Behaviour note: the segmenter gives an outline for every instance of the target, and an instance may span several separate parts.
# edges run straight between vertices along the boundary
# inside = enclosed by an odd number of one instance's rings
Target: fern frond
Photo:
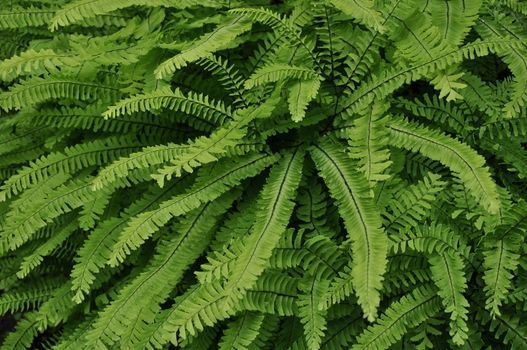
[[[245,88],[249,89],[263,85],[267,83],[276,82],[287,79],[312,80],[317,80],[318,77],[315,71],[309,68],[300,66],[295,66],[284,64],[276,63],[263,66],[254,72],[244,83]]]
[[[330,3],[345,14],[350,16],[358,20],[359,22],[364,24],[381,33],[385,32],[384,31],[382,14],[375,9],[375,2],[371,0],[353,0],[349,1],[339,0],[330,0]]]
[[[228,159],[210,168],[203,168],[194,185],[182,194],[160,203],[158,208],[142,212],[130,219],[127,226],[120,234],[120,238],[112,250],[110,265],[116,265],[124,260],[131,250],[135,250],[145,242],[152,234],[156,232],[172,218],[183,215],[203,204],[214,200],[227,191],[240,183],[243,179],[254,176],[277,160],[277,156],[259,154],[236,159]]]
[[[381,227],[381,218],[370,197],[368,185],[365,178],[354,170],[350,159],[338,149],[337,145],[326,141],[319,145],[312,148],[310,153],[316,165],[320,175],[324,180],[337,204],[341,216],[344,220],[345,226],[350,240],[353,257],[351,276],[351,282],[357,295],[359,304],[363,309],[365,316],[370,320],[375,319],[380,300],[380,291],[384,272],[386,267],[387,239]],[[338,298],[334,296],[341,294],[341,283],[337,279],[330,288],[329,296],[334,302]],[[346,288],[343,295],[349,295],[350,289]],[[340,279],[348,285],[348,280]]]
[[[124,136],[126,137],[112,137],[99,139],[65,148],[63,152],[53,152],[36,160],[31,162],[29,166],[22,167],[17,174],[5,181],[0,188],[0,199],[8,198],[19,193],[49,177],[60,173],[72,175],[80,170],[96,165],[101,165],[110,161],[126,155],[138,149],[144,143],[134,137]]]
[[[467,281],[464,272],[464,264],[459,255],[446,252],[433,256],[429,258],[431,266],[432,277],[438,289],[438,295],[442,298],[442,302],[446,312],[450,313],[450,334],[455,345],[462,345],[467,341],[469,328],[467,324],[469,303],[463,294],[467,288]]]
[[[461,237],[448,226],[438,223],[433,222],[431,224],[416,226],[406,231],[400,231],[398,234],[391,236],[393,243],[391,247],[394,252],[405,252],[409,249],[431,255],[437,254],[441,255],[445,254],[458,255],[469,259],[469,247],[466,246]]]
[[[4,292],[0,298],[0,315],[13,314],[16,312],[22,312],[26,310],[34,309],[52,296],[54,295],[55,289],[59,287],[64,281],[63,277],[56,279],[49,279],[44,282],[40,281],[32,282],[28,284],[21,284],[20,287]]]
[[[496,39],[483,41],[477,40],[459,48],[446,51],[428,60],[410,67],[400,68],[395,68],[384,70],[379,74],[360,86],[347,100],[347,104],[342,108],[341,112],[345,111],[348,112],[359,111],[364,108],[375,99],[383,99],[402,85],[402,84],[417,80],[431,73],[445,69],[450,65],[459,63],[466,59],[471,59],[488,55],[492,52],[502,52],[503,49],[510,46],[517,47],[521,46],[520,42],[516,40],[505,41]]]
[[[525,326],[517,316],[502,315],[496,317],[491,323],[491,330],[495,332],[495,337],[501,337],[504,339],[504,343],[510,346],[511,349],[519,350],[527,346],[527,330]]]
[[[170,180],[174,175],[177,177],[181,176],[182,171],[191,172],[195,168],[208,163],[216,161],[227,155],[237,155],[235,148],[246,135],[248,131],[247,127],[254,119],[261,118],[265,118],[270,117],[277,104],[272,100],[255,108],[239,110],[235,115],[232,120],[216,130],[208,137],[200,137],[188,143],[186,150],[180,155],[170,160],[170,164],[162,168],[155,174],[151,175],[161,187],[166,180]]]
[[[165,239],[158,243],[158,250],[152,261],[141,274],[123,288],[115,300],[105,309],[100,313],[86,337],[88,347],[97,348],[104,346],[111,346],[115,343],[115,339],[120,337],[121,346],[127,348],[141,339],[143,324],[152,322],[161,303],[165,300],[172,288],[178,283],[187,267],[193,263],[202,253],[209,243],[212,234],[211,229],[216,225],[218,217],[224,213],[232,203],[236,196],[231,193],[211,203],[202,206],[182,220],[176,229],[177,233],[174,237]],[[143,302],[147,299],[151,301],[147,304],[142,304],[141,309],[136,306]],[[126,338],[121,336],[128,332]]]
[[[242,349],[246,349],[251,348],[251,346],[256,339],[265,319],[265,315],[253,312],[244,312],[235,320],[229,323],[228,327],[225,331],[223,336],[220,341],[219,346],[219,350]]]
[[[251,22],[242,16],[238,16],[219,26],[213,31],[202,36],[188,48],[183,50],[182,52],[159,65],[154,72],[157,79],[163,79],[169,76],[178,70],[188,65],[189,63],[194,62],[230,45],[235,38],[251,29]]]
[[[357,343],[351,348],[354,350],[364,349],[379,350],[388,348],[402,338],[409,328],[417,326],[439,312],[441,307],[439,299],[434,290],[428,286],[417,288],[412,292],[403,296],[400,300],[393,303],[389,307],[376,323],[370,326],[357,338]]]
[[[393,119],[388,126],[392,137],[390,141],[393,145],[414,151],[418,151],[427,157],[440,162],[452,170],[470,190],[473,197],[480,202],[483,208],[492,214],[499,210],[499,204],[496,186],[485,166],[485,159],[468,146],[439,132],[425,128],[419,125],[399,119]]]
[[[304,81],[300,80],[293,83],[289,90],[288,104],[292,119],[295,122],[299,122],[303,120],[306,114],[306,110],[311,101],[317,97],[320,87],[321,83],[319,79],[309,79],[311,80]]]
[[[26,314],[24,318],[18,322],[17,326],[14,332],[11,332],[4,340],[0,349],[5,350],[11,349],[16,350],[22,350],[30,348],[34,340],[39,333],[37,329],[38,321],[36,312],[32,312],[27,314]]]
[[[37,27],[47,25],[51,19],[55,11],[55,9],[51,7],[40,7],[34,6],[24,7],[15,5],[8,8],[7,7],[0,12],[0,29],[15,29],[29,27]]]
[[[208,96],[200,93],[190,92],[186,95],[179,89],[172,90],[170,87],[163,87],[153,92],[137,95],[121,100],[114,105],[110,107],[103,113],[104,117],[109,119],[116,118],[120,116],[131,115],[138,112],[157,111],[155,110],[166,109],[173,111],[178,111],[209,122],[215,125],[221,125],[227,120],[232,119],[232,112],[230,107],[226,107],[224,103],[220,101],[215,101]]]
[[[377,182],[387,180],[390,176],[385,173],[387,168],[393,163],[389,160],[389,151],[387,148],[387,141],[388,133],[384,125],[387,119],[383,118],[384,114],[388,107],[381,104],[374,104],[368,108],[362,116],[354,120],[354,125],[351,129],[347,130],[347,135],[350,153],[350,158],[356,159],[360,170],[365,175],[371,189]]]
[[[71,54],[59,53],[56,52],[51,49],[45,49],[37,51],[31,49],[0,62],[0,79],[9,82],[21,76],[32,75],[38,75],[46,73],[51,73],[58,72],[59,68],[64,69],[67,67],[71,67],[78,66],[81,62],[73,57]]]
[[[478,18],[478,13],[482,4],[482,0],[471,1],[467,3],[462,0],[456,0],[454,1],[433,1],[430,6],[430,13],[432,17],[432,24],[438,27],[440,33],[443,41],[447,42],[452,46],[457,46],[462,43],[462,42]]]
[[[490,311],[492,315],[501,315],[500,308],[508,293],[512,285],[513,274],[519,263],[520,256],[514,252],[516,250],[511,244],[511,240],[490,240],[487,242],[488,246],[484,254],[484,260],[483,264],[485,271],[483,278],[485,282],[486,309]]]
[[[101,221],[89,235],[78,252],[71,272],[72,290],[75,294],[74,301],[78,303],[82,302],[85,296],[90,290],[96,278],[96,274],[106,265],[112,253],[112,248],[118,240],[120,234],[126,226],[131,218],[158,205],[159,201],[163,201],[181,191],[181,183],[186,186],[186,182],[179,180],[163,188],[157,186],[153,186],[143,195],[122,212],[120,216]]]
[[[439,175],[429,172],[424,176],[422,180],[415,184],[410,185],[395,194],[393,198],[387,203],[387,207],[383,214],[387,221],[386,228],[388,232],[396,232],[406,229],[410,230],[425,218],[432,208],[432,205],[438,196],[439,193],[445,189],[446,185]]]
[[[243,82],[245,78],[240,73],[234,66],[229,64],[228,61],[220,56],[210,55],[196,62],[206,70],[210,71],[213,76],[220,81],[225,89],[230,92],[230,95],[235,99],[234,103],[241,103],[245,107],[249,107],[244,93]]]
[[[471,130],[471,127],[466,119],[466,115],[464,114],[464,110],[454,104],[446,102],[445,100],[441,99],[434,95],[425,94],[423,100],[415,100],[411,101],[403,99],[400,99],[400,106],[409,111],[415,116],[425,118],[435,122],[443,127],[447,126],[453,130],[457,134],[463,135]]]
[[[7,243],[10,250],[14,250],[31,239],[38,230],[46,226],[54,219],[79,207],[93,199],[94,195],[90,188],[90,184],[83,180],[75,180],[67,184],[61,186],[47,194],[40,197],[18,212],[14,212],[6,218],[5,228],[0,237],[2,241]]]
[[[527,51],[527,46],[516,47],[513,45],[509,45],[503,49],[503,58],[514,75],[514,86],[511,98],[504,107],[503,110],[508,118],[512,117],[521,112],[523,107],[527,102],[527,84],[521,77],[527,75],[527,63],[524,58]],[[499,38],[507,43],[517,38],[523,40],[526,36],[522,33],[524,29],[516,24],[506,17],[502,16],[499,21],[495,21],[491,18],[479,18],[477,29],[484,37],[493,38]]]
[[[0,107],[6,111],[35,105],[49,100],[58,99],[83,100],[87,100],[104,97],[109,98],[114,98],[119,94],[117,88],[99,83],[91,82],[85,82],[63,78],[44,78],[36,77],[25,80],[21,83],[13,86],[9,91],[0,94]]]
[[[329,281],[325,280],[318,280],[318,276],[314,275],[313,276],[307,275],[299,285],[300,293],[299,293],[297,302],[300,319],[304,326],[304,336],[309,349],[312,350],[319,349],[326,329],[326,316],[327,310],[320,310],[319,305],[323,299],[324,294],[329,286]]]
[[[20,120],[20,124],[25,125],[27,123],[36,126],[48,126],[54,128],[59,128],[68,129],[72,128],[113,133],[132,134],[137,134],[139,133],[149,135],[159,133],[160,135],[167,132],[177,135],[189,135],[189,130],[183,129],[181,125],[174,124],[174,120],[166,116],[159,116],[149,113],[135,113],[130,115],[105,119],[103,113],[107,107],[102,104],[96,104],[85,107],[80,107],[42,108],[38,110],[25,110],[18,113]],[[182,120],[197,130],[209,131],[211,127],[208,122],[194,119],[192,120],[186,119]]]
[[[33,270],[43,262],[43,258],[48,255],[52,253],[54,249],[58,248],[76,229],[76,224],[73,220],[73,222],[67,225],[59,230],[49,239],[37,248],[29,255],[25,257],[23,261],[17,274],[18,278],[24,278]]]
[[[201,2],[190,0],[184,0],[176,3],[169,0],[153,0],[149,1],[141,0],[118,0],[110,2],[99,0],[77,0],[69,3],[56,12],[54,16],[46,23],[50,23],[50,28],[53,32],[63,26],[67,26],[88,19],[99,16],[121,9],[133,6],[164,7],[175,7],[181,9],[198,5],[216,7],[213,1],[205,0]]]
[[[229,303],[237,304],[249,288],[251,288],[267,266],[270,257],[290,219],[294,206],[292,202],[300,182],[305,152],[302,146],[293,151],[285,154],[279,163],[274,166],[260,195],[257,204],[256,222],[251,231],[250,235],[246,237],[243,251],[237,260],[235,267],[228,279],[225,289],[229,296]]]

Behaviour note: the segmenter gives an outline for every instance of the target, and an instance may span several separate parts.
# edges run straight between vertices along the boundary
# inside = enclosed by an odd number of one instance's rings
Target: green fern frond
[[[469,258],[469,247],[467,247],[459,235],[446,225],[435,223],[431,223],[433,224],[416,226],[410,230],[402,231],[395,235],[391,236],[393,243],[391,247],[394,252],[405,252],[409,249],[434,256],[436,254],[440,255],[445,254],[458,255],[465,258]]]
[[[393,302],[376,323],[370,326],[357,338],[357,342],[352,348],[353,350],[364,349],[380,350],[388,348],[402,338],[409,328],[417,326],[440,311],[441,305],[438,297],[433,289],[428,286],[424,286],[416,289],[412,292],[404,296],[398,301]]]
[[[485,159],[469,147],[462,143],[439,132],[425,128],[417,124],[412,123],[399,119],[393,119],[388,126],[391,136],[390,142],[394,145],[408,149],[412,151],[417,151],[430,158],[438,161],[451,169],[471,191],[471,195],[480,202],[483,208],[492,214],[499,210],[499,202],[495,184],[485,166]]]
[[[219,350],[242,349],[249,349],[257,337],[265,319],[265,315],[260,313],[248,312],[244,312],[234,321],[230,322],[224,333],[224,334],[219,343]]]
[[[477,40],[459,48],[446,51],[426,61],[410,67],[402,68],[396,68],[385,70],[358,88],[347,100],[345,105],[341,110],[348,112],[359,111],[369,104],[375,99],[381,99],[387,96],[405,83],[417,80],[433,72],[442,70],[453,64],[459,63],[466,59],[473,59],[477,57],[487,56],[492,52],[502,52],[505,47],[521,47],[520,41],[512,40],[505,42],[502,40],[493,40],[479,41]]]
[[[66,5],[56,12],[49,22],[51,31],[59,29],[59,27],[66,26],[88,19],[106,14],[114,11],[132,6],[165,7],[174,7],[182,9],[188,7],[200,5],[216,7],[214,2],[206,0],[201,2],[190,0],[184,0],[179,3],[175,3],[169,0],[155,0],[151,1],[139,0],[120,0],[109,2],[98,0],[76,0]]]
[[[54,152],[35,160],[31,164],[20,169],[17,174],[5,181],[0,188],[0,198],[8,198],[21,192],[43,180],[60,173],[67,174],[73,174],[83,169],[96,165],[101,165],[110,161],[126,155],[135,150],[139,149],[143,142],[134,137],[112,137],[95,140],[65,148],[63,152]]]
[[[232,120],[216,130],[208,137],[200,137],[188,143],[188,146],[182,154],[170,160],[169,165],[162,168],[155,174],[151,175],[162,187],[165,180],[170,180],[173,176],[177,177],[181,176],[182,171],[188,172],[192,172],[194,168],[210,163],[229,155],[240,155],[244,153],[237,154],[235,148],[246,135],[248,131],[247,127],[254,119],[261,118],[268,118],[272,113],[276,106],[271,99],[271,102],[263,104],[255,108],[239,110],[235,115]]]
[[[384,114],[386,113],[387,107],[380,104],[373,104],[361,117],[354,120],[354,126],[346,132],[350,149],[350,157],[356,160],[360,170],[365,176],[371,188],[373,188],[377,182],[386,180],[390,177],[386,173],[387,168],[393,163],[389,159],[389,151],[386,147],[388,143],[387,141],[388,133],[384,125],[387,119],[383,118]]]
[[[50,279],[43,282],[41,281],[31,282],[27,284],[22,284],[18,287],[3,293],[0,297],[0,315],[13,314],[16,312],[20,312],[37,308],[40,305],[54,295],[55,289],[65,282],[63,278],[58,278],[56,279]]]
[[[43,78],[37,77],[25,80],[21,83],[13,86],[9,91],[0,94],[0,107],[6,111],[14,109],[21,109],[22,107],[33,106],[46,101],[56,99],[85,100],[90,100],[96,98],[106,97],[113,98],[119,94],[118,89],[115,87],[93,82],[85,82],[64,78]]]
[[[50,7],[40,7],[34,6],[24,7],[15,5],[8,8],[7,7],[0,12],[0,29],[15,29],[29,27],[37,27],[47,25],[53,16],[55,9]]]
[[[381,218],[370,197],[368,185],[365,178],[352,167],[351,159],[339,150],[337,145],[326,141],[320,145],[312,148],[310,153],[321,175],[329,189],[332,196],[336,201],[341,216],[344,220],[354,258],[352,263],[351,282],[358,297],[358,301],[369,320],[374,320],[380,301],[380,291],[384,272],[386,267],[387,239],[381,227]],[[328,297],[335,302],[339,299],[336,295],[342,295],[342,282],[349,286],[343,291],[344,295],[350,295],[349,281],[344,278],[334,282],[330,288]]]
[[[215,225],[219,216],[229,207],[236,196],[231,193],[210,204],[206,204],[192,212],[182,220],[176,229],[177,234],[173,237],[162,240],[158,244],[158,251],[151,263],[141,274],[120,291],[118,297],[106,308],[99,315],[95,321],[92,329],[86,336],[87,342],[86,346],[96,348],[104,346],[111,346],[115,343],[115,339],[130,331],[127,337],[121,338],[120,342],[122,347],[129,348],[141,338],[143,324],[152,322],[161,303],[165,300],[169,292],[178,283],[187,267],[193,263],[200,256],[210,240],[211,230]],[[147,298],[151,302],[138,309],[137,304]]]
[[[287,79],[312,80],[317,80],[318,77],[315,71],[309,68],[276,63],[264,66],[255,71],[244,83],[245,88],[249,89],[269,83]]]
[[[206,95],[190,92],[186,95],[182,93],[180,89],[173,90],[168,87],[163,87],[153,92],[134,96],[120,101],[103,113],[105,118],[114,118],[135,113],[163,109],[182,112],[205,120],[217,125],[223,124],[225,120],[232,119],[232,113],[230,108],[225,106],[223,102],[219,101],[215,101]]]
[[[478,18],[478,13],[482,4],[481,0],[466,2],[462,0],[456,0],[454,1],[433,1],[429,7],[432,18],[432,24],[438,27],[440,33],[443,41],[447,42],[452,46],[457,46],[462,43],[462,42]]]
[[[11,349],[18,350],[29,349],[32,344],[34,339],[39,333],[37,329],[38,320],[36,318],[36,313],[32,312],[27,314],[23,319],[19,321],[15,330],[15,331],[10,333],[4,340],[0,349],[5,350]]]
[[[431,267],[432,277],[438,289],[438,295],[442,298],[442,302],[446,312],[450,313],[450,334],[455,345],[462,345],[467,341],[469,328],[467,324],[469,303],[464,295],[467,289],[467,281],[464,272],[464,264],[459,255],[446,252],[433,256],[429,258]]]
[[[112,248],[118,240],[120,234],[126,226],[131,218],[139,214],[143,211],[147,211],[156,206],[159,202],[167,199],[181,191],[181,185],[187,185],[188,184],[180,179],[180,181],[176,181],[168,186],[161,188],[154,186],[150,187],[145,194],[135,201],[117,217],[110,218],[106,220],[101,221],[89,235],[79,250],[71,272],[72,286],[72,290],[75,294],[73,299],[78,303],[83,301],[86,294],[90,292],[92,285],[96,279],[96,274],[107,265],[112,253]]]
[[[317,97],[320,87],[321,83],[319,79],[309,79],[311,80],[304,81],[300,80],[293,83],[289,90],[288,104],[292,119],[295,122],[299,122],[303,120],[306,114],[306,110],[311,101],[312,101]]]
[[[388,203],[383,215],[387,219],[386,229],[390,232],[395,232],[414,227],[425,218],[432,208],[432,205],[437,198],[440,192],[445,189],[446,185],[439,175],[432,173],[427,173],[422,180],[415,184],[410,185],[395,194],[393,198]]]
[[[242,180],[256,175],[277,160],[277,156],[257,154],[237,159],[228,159],[210,168],[203,168],[194,185],[185,192],[161,203],[157,208],[142,212],[130,219],[125,229],[121,232],[119,240],[113,248],[110,260],[110,265],[116,265],[124,260],[129,253],[143,244],[152,234],[156,232],[172,218],[183,215],[203,204],[214,200],[233,187],[240,184]]]
[[[290,219],[294,206],[292,201],[300,182],[305,152],[302,146],[293,151],[285,154],[279,163],[274,166],[260,195],[257,204],[256,222],[252,229],[250,234],[245,240],[244,250],[237,260],[235,267],[228,279],[225,289],[228,294],[229,302],[236,304],[254,284],[259,276],[267,266],[267,261],[270,257]]]
[[[329,286],[329,281],[325,280],[319,280],[316,275],[311,276],[307,275],[299,285],[300,293],[299,293],[297,302],[300,319],[304,326],[304,334],[308,348],[312,350],[319,349],[326,329],[326,316],[327,310],[320,310],[319,305],[323,298],[325,292]]]
[[[53,236],[37,248],[29,255],[25,257],[23,261],[17,274],[18,278],[24,278],[33,270],[43,262],[43,258],[51,254],[53,250],[59,247],[69,236],[73,234],[76,229],[76,224],[73,220],[73,222],[67,225],[61,229]]]
[[[1,234],[0,239],[8,244],[10,250],[14,250],[31,239],[38,230],[46,226],[56,218],[79,207],[93,199],[94,194],[90,187],[90,183],[85,180],[75,180],[67,184],[59,187],[40,197],[21,210],[12,212],[6,219],[5,228]]]
[[[383,33],[384,31],[382,14],[375,9],[375,2],[371,0],[353,0],[349,2],[341,0],[330,0],[331,4],[340,10],[345,14],[357,19],[360,22],[370,27],[376,31]]]
[[[485,282],[486,308],[494,315],[501,315],[500,308],[506,296],[512,285],[513,274],[519,263],[520,256],[515,253],[515,249],[512,245],[510,240],[490,240],[487,242],[488,246],[484,253],[484,260],[483,264],[485,271],[483,278]]]
[[[240,35],[250,30],[252,26],[250,22],[242,16],[238,16],[217,27],[214,31],[206,34],[200,38],[190,46],[177,55],[167,60],[158,66],[154,72],[157,79],[163,79],[189,64],[207,56],[230,45],[233,40]]]
[[[71,54],[58,53],[50,49],[44,49],[39,51],[31,50],[31,49],[1,62],[0,63],[0,79],[4,81],[11,81],[21,76],[32,75],[37,75],[45,73],[51,73],[58,72],[59,68],[71,67],[78,66],[81,62],[73,57]]]
[[[501,337],[504,339],[504,343],[510,346],[510,348],[515,350],[519,350],[527,346],[527,330],[525,326],[517,316],[502,315],[496,317],[491,323],[491,328],[495,333],[495,337]]]

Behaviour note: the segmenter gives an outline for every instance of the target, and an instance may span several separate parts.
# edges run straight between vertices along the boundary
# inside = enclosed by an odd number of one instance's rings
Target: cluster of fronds
[[[285,0],[4,0],[0,13],[0,315],[17,319],[15,328],[4,334],[2,349],[418,349],[527,349],[527,261],[526,257],[527,211],[525,184],[527,173],[527,3],[519,0]]]

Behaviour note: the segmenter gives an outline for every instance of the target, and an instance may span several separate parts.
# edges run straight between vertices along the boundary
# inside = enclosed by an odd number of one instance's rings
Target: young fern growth
[[[527,98],[527,6],[517,0],[387,0],[257,0],[151,0],[12,0],[0,10],[0,323],[10,325],[0,332],[1,349],[355,349],[527,349],[525,318],[527,200],[527,126],[525,109]]]

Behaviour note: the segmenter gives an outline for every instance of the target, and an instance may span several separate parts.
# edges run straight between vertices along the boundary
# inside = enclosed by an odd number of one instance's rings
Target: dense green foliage
[[[527,194],[525,190],[527,171],[527,2],[520,0],[70,0],[5,0],[0,11],[0,316],[16,318],[16,326],[4,334],[2,349],[350,349],[527,349]]]

